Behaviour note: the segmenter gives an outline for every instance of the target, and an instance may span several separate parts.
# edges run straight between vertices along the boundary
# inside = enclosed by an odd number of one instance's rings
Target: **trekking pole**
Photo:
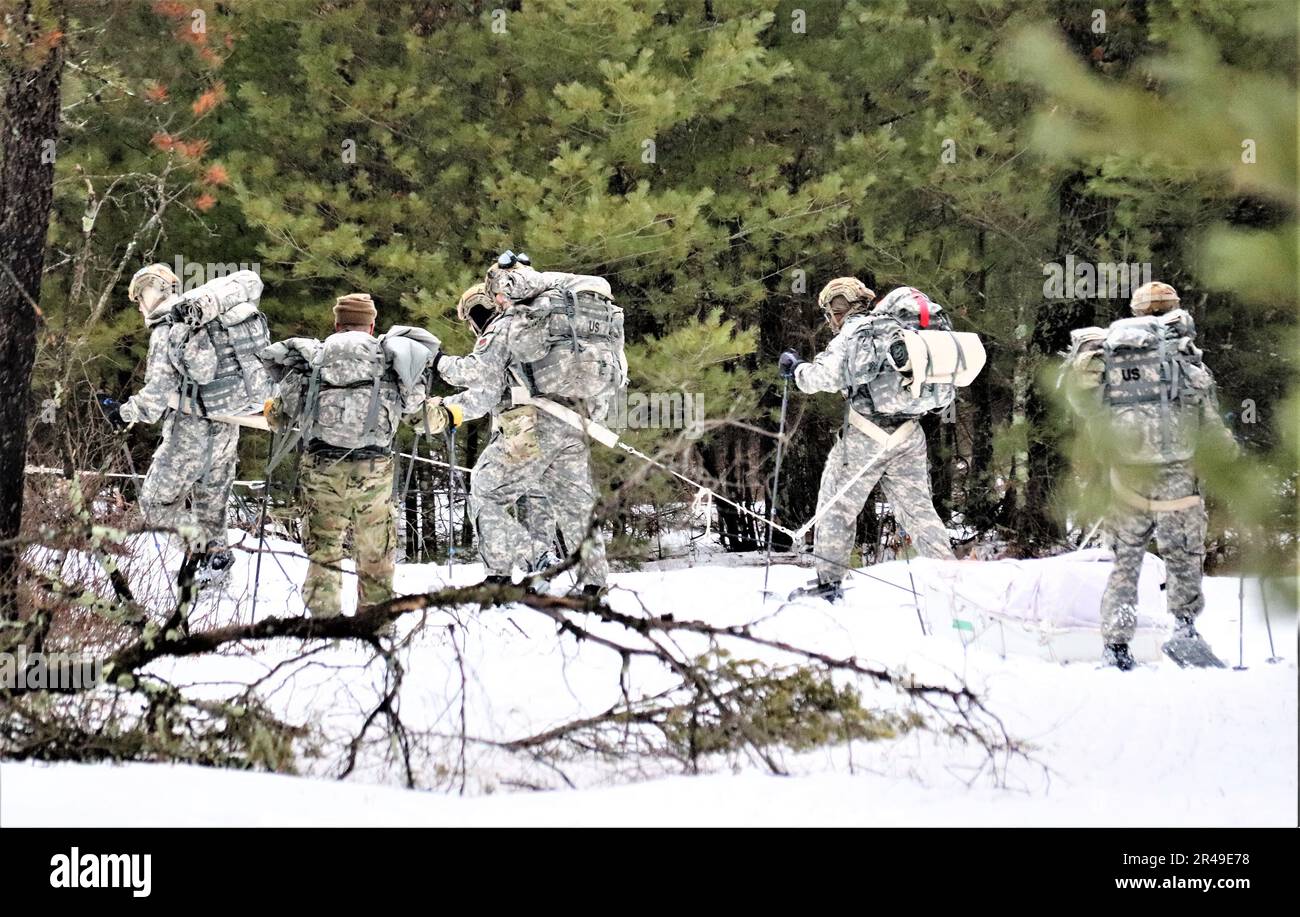
[[[778,439],[771,495],[768,503],[765,571],[763,589],[764,603],[769,594],[768,585],[774,531],[771,524],[774,519],[778,500],[780,473],[783,457],[784,435],[787,412],[789,388],[789,377],[783,377],[783,390],[778,430]]]
[[[1244,663],[1244,571],[1239,572],[1239,664],[1233,670],[1240,671],[1246,670]]]
[[[1261,599],[1269,642],[1270,650],[1270,656],[1266,661],[1271,664],[1275,664],[1283,660],[1277,656],[1275,651],[1267,602],[1264,576],[1260,579]]]

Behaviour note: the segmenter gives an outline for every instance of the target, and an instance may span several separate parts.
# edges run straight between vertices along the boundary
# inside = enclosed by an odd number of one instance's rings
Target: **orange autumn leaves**
[[[202,117],[226,100],[226,88],[224,82],[218,81],[209,89],[200,95],[191,106],[194,115]]]
[[[234,43],[232,34],[221,35],[218,42],[209,25],[221,21],[205,3],[155,0],[150,7],[157,16],[172,22],[174,39],[194,48],[200,59],[213,68],[220,67],[224,60],[214,49],[214,45],[229,51]],[[218,203],[215,190],[230,183],[229,171],[221,163],[201,163],[211,143],[203,138],[186,139],[178,132],[159,130],[151,137],[151,145],[162,152],[177,154],[197,172],[198,195],[193,202],[194,209],[206,213]],[[223,81],[217,80],[195,98],[189,107],[194,117],[200,120],[228,100],[227,89]],[[146,84],[143,93],[146,100],[153,104],[162,105],[172,101],[169,87],[160,81],[154,80]]]
[[[170,20],[175,24],[174,35],[178,41],[191,45],[202,60],[213,67],[219,66],[224,60],[213,46],[211,30],[207,26],[212,11],[204,8],[206,4],[197,3],[192,0],[181,2],[174,0],[156,0],[150,6],[156,15]],[[233,45],[233,37],[229,34],[223,34],[220,44],[228,51]]]

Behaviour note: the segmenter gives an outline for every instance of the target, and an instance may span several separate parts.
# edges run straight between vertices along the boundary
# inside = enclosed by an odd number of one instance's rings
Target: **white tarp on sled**
[[[922,608],[930,633],[941,639],[953,639],[1003,655],[1035,656],[1059,662],[1098,662],[1103,648],[1100,627],[1100,601],[1112,567],[1113,554],[1106,549],[1091,549],[1049,558],[984,562],[912,560]],[[1165,562],[1146,553],[1139,585],[1137,630],[1129,649],[1138,660],[1158,660],[1161,655],[1160,646],[1168,637],[1171,624],[1162,587],[1165,581]]]

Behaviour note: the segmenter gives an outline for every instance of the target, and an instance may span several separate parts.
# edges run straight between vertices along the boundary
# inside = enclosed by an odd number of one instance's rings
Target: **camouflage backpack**
[[[257,307],[263,286],[261,280],[252,271],[240,271],[212,281],[182,295],[171,308],[168,318],[171,361],[181,375],[180,400],[182,410],[213,416],[246,414],[257,411],[271,390],[271,378],[257,356],[270,342],[267,320]]]
[[[1202,353],[1194,344],[1195,330],[1191,315],[1178,308],[1169,312],[1116,320],[1105,331],[1099,347],[1101,376],[1098,382],[1099,401],[1107,416],[1116,452],[1131,464],[1159,464],[1189,460],[1194,452],[1203,404],[1213,393],[1214,379],[1202,363]]]
[[[951,322],[942,307],[914,288],[904,287],[893,290],[856,322],[851,332],[844,364],[845,384],[851,405],[862,414],[914,417],[945,408],[955,400],[957,384],[953,382],[926,382],[915,386],[915,371],[925,372],[927,368],[913,367],[904,355],[907,351],[905,332],[938,330],[951,333]]]
[[[624,350],[624,311],[614,303],[608,282],[599,277],[546,271],[541,277],[546,287],[533,298],[513,305],[516,321],[511,334],[511,354],[518,362],[517,373],[531,395],[554,396],[578,403],[591,419],[602,420],[617,391],[626,383],[627,371]]]
[[[420,329],[396,325],[378,339],[366,332],[350,331],[334,333],[323,342],[299,337],[264,348],[261,358],[279,378],[286,420],[298,425],[297,439],[307,442],[318,440],[338,449],[389,448],[398,428],[408,394],[422,381],[429,362],[440,345],[436,337]]]

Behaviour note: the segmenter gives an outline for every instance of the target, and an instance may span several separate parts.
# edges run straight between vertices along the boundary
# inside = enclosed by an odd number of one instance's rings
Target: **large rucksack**
[[[1094,364],[1099,363],[1098,395],[1114,440],[1115,453],[1130,464],[1160,464],[1190,460],[1194,452],[1204,403],[1213,394],[1214,380],[1202,361],[1202,352],[1194,345],[1195,329],[1191,315],[1180,308],[1167,313],[1115,320],[1091,348]],[[1076,357],[1076,366],[1083,362]]]
[[[514,305],[515,324],[511,332],[511,354],[530,395],[555,396],[580,404],[589,418],[600,420],[607,411],[615,393],[626,383],[627,371],[624,350],[624,311],[613,302],[609,283],[600,277],[547,271],[541,275],[545,288],[531,299]]]
[[[389,448],[396,434],[409,393],[423,380],[426,368],[440,345],[437,338],[423,330],[396,325],[380,338],[357,330],[333,334],[323,342],[296,337],[265,348],[260,356],[279,380],[288,379],[292,397],[286,399],[290,422],[298,426],[298,436],[307,443],[317,439],[335,448],[348,450],[368,447]]]
[[[171,308],[167,319],[170,323],[169,338],[171,361],[181,376],[179,399],[181,410],[206,415],[242,415],[258,410],[271,391],[272,381],[257,354],[270,343],[268,323],[257,307],[263,284],[252,271],[240,271],[212,281],[182,295]]]
[[[976,334],[953,332],[951,322],[943,307],[912,287],[893,290],[857,321],[851,333],[844,363],[844,385],[853,408],[864,415],[916,417],[952,405],[958,387],[970,384],[985,362],[984,350]]]

